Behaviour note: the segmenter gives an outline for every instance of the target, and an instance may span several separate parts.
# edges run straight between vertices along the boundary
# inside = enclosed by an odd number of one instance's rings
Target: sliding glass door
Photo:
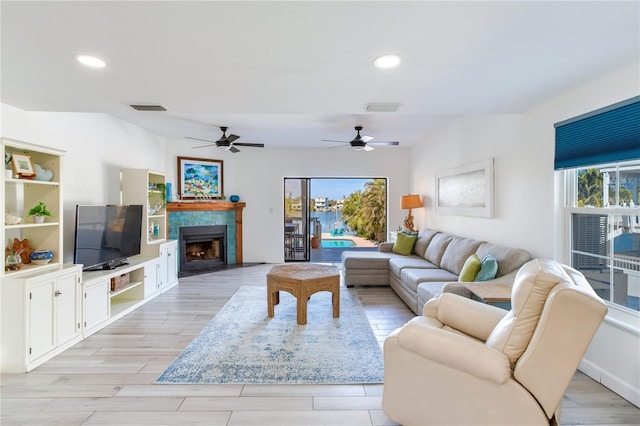
[[[284,178],[284,256],[285,262],[300,261],[310,261],[310,237],[309,222],[310,206],[309,202],[310,186],[310,179],[306,178]]]
[[[284,255],[285,262],[303,261],[324,262],[339,262],[341,252],[345,250],[376,250],[378,243],[386,238],[387,200],[387,178],[284,178],[284,221],[283,225]]]

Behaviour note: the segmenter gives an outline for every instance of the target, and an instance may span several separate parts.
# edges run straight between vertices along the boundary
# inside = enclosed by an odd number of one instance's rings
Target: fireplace
[[[188,226],[179,228],[179,247],[180,261],[179,276],[181,277],[200,274],[216,270],[227,266],[227,225],[209,225],[207,226]]]

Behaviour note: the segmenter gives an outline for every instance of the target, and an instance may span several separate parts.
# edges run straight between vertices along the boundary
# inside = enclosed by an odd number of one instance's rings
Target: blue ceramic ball
[[[53,258],[53,252],[50,250],[38,250],[31,253],[30,256],[31,261],[35,264],[45,264],[52,260]]]
[[[231,195],[229,198],[231,202],[238,202],[240,199],[241,198],[237,195]]]

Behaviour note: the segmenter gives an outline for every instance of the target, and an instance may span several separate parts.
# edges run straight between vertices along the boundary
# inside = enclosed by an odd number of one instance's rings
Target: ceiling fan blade
[[[342,143],[350,143],[347,141],[333,140],[323,139],[321,141],[329,142]]]
[[[233,142],[238,139],[240,138],[240,137],[234,134],[230,134],[225,140],[227,142]]]
[[[264,148],[264,144],[260,143],[234,143],[234,145],[239,146],[256,147]]]
[[[366,135],[362,135],[360,138],[361,141],[366,143],[374,139],[373,137]]]
[[[232,145],[231,145],[228,150],[233,153],[241,152],[240,151],[240,150],[236,148]]]
[[[368,145],[365,145],[363,148],[364,151],[372,151],[376,148],[374,148]]]
[[[187,139],[202,141],[213,143],[215,143],[215,141],[204,139],[197,138],[191,137],[184,137]]]
[[[215,144],[207,144],[209,145],[204,145],[192,147],[192,149],[203,148],[208,147],[215,146]]]
[[[371,142],[368,144],[373,145],[380,145],[395,146],[399,145],[399,142],[397,141],[377,141],[375,142]]]

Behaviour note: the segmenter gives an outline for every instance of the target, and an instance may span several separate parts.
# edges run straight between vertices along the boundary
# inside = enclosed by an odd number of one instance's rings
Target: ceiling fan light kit
[[[371,145],[380,145],[395,146],[399,145],[399,141],[379,141],[368,143],[374,139],[373,137],[366,135],[361,135],[360,132],[363,128],[362,126],[355,126],[354,128],[357,133],[353,140],[349,141],[344,141],[324,139],[322,141],[340,143],[345,144],[349,144],[352,149],[358,151],[371,151],[375,149]]]

